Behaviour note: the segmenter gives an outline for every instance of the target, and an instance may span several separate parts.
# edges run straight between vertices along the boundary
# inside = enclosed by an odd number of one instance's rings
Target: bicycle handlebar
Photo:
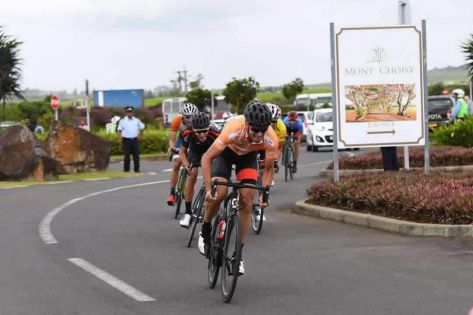
[[[236,188],[238,189],[243,188],[247,188],[256,190],[264,192],[263,193],[263,202],[267,203],[267,202],[269,198],[269,184],[268,186],[264,188],[251,185],[247,184],[242,184],[239,182],[220,182],[216,180],[215,179],[212,183],[212,186],[211,195],[214,199],[217,187],[218,186],[224,186]]]

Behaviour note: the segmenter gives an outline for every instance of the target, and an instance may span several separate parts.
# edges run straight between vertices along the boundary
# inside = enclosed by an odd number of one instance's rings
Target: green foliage
[[[222,93],[225,97],[226,101],[233,105],[233,111],[239,113],[239,114],[243,113],[244,108],[249,102],[255,98],[260,87],[259,83],[252,77],[247,78],[239,79],[234,78],[228,83]]]
[[[202,89],[202,85],[201,82],[204,78],[202,74],[198,74],[195,80],[189,82],[189,87],[190,85],[191,90],[200,89]]]
[[[166,152],[168,147],[169,131],[167,130],[161,130],[152,128],[148,128],[144,130],[143,136],[139,143],[140,147],[140,153],[144,154],[151,153],[162,153]],[[116,134],[105,133],[105,130],[101,130],[95,134],[108,141],[112,143],[112,155],[119,155],[124,153],[121,142],[118,142]]]
[[[461,45],[461,49],[462,51],[465,55],[466,65],[468,72],[468,73],[470,80],[473,80],[473,34],[470,34],[470,36],[468,40]]]
[[[145,108],[154,107],[158,107],[162,106],[162,104],[165,98],[163,97],[155,97],[153,98],[145,99],[144,102],[144,106]]]
[[[259,100],[265,103],[272,103],[280,106],[288,103],[280,91],[274,91],[276,92],[272,92],[258,93],[256,97]]]
[[[287,100],[289,102],[293,102],[296,96],[301,93],[304,89],[304,83],[302,79],[298,78],[287,84],[283,85],[282,92],[282,93]]]
[[[22,73],[20,68],[21,60],[19,56],[19,48],[22,43],[4,33],[3,28],[0,27],[0,99],[2,102],[2,115],[3,121],[6,117],[6,111],[5,104],[7,100],[14,96],[23,99],[21,92],[21,83]]]
[[[459,120],[454,123],[447,126],[442,126],[438,128],[431,134],[431,138],[436,144],[469,147],[473,147],[473,115],[463,121]]]
[[[187,101],[196,105],[201,112],[205,106],[211,104],[211,91],[206,89],[196,88],[187,93],[186,95]]]

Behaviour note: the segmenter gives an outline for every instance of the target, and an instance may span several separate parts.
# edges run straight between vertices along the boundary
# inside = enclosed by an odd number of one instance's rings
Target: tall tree
[[[468,71],[468,75],[470,79],[471,82],[473,82],[473,34],[470,34],[470,38],[465,42],[461,45],[462,52],[465,54],[465,58],[467,62],[466,65],[465,65]]]
[[[187,101],[194,104],[198,107],[199,111],[203,111],[204,107],[211,104],[211,91],[209,90],[198,88],[199,89],[194,89],[187,93],[186,95]]]
[[[203,87],[202,85],[202,81],[204,78],[202,74],[198,74],[195,79],[195,80],[189,82],[189,87],[190,85],[191,90],[200,89],[204,88]]]
[[[19,48],[22,43],[11,37],[5,34],[4,29],[0,26],[0,99],[2,102],[2,120],[5,120],[5,104],[7,100],[15,96],[23,100],[24,98],[21,93],[21,81],[22,73],[20,68],[21,60],[19,56]]]
[[[228,82],[222,94],[225,96],[225,100],[233,105],[233,109],[238,113],[242,114],[244,109],[245,105],[255,98],[260,88],[259,83],[252,77],[247,78],[239,79],[233,78],[232,81]]]
[[[291,82],[284,85],[283,84],[282,92],[285,98],[286,98],[288,102],[292,103],[297,95],[298,94],[302,92],[304,88],[304,83],[302,79],[298,78],[297,78]]]

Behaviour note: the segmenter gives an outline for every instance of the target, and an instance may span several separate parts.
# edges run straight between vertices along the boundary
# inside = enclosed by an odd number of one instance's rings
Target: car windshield
[[[451,99],[445,98],[444,99],[440,98],[441,99],[430,99],[428,102],[429,108],[449,108],[453,106]]]
[[[304,98],[297,98],[295,102],[296,105],[309,105],[310,101],[308,97]]]
[[[322,112],[320,113],[316,113],[316,121],[319,122],[332,122],[332,112]]]
[[[319,106],[319,104],[322,105],[326,103],[330,104],[332,101],[331,95],[330,97],[318,97],[316,100],[316,102]]]

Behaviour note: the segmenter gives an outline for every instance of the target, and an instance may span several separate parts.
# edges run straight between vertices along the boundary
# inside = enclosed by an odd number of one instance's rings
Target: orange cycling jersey
[[[191,127],[187,127],[183,122],[183,118],[182,114],[179,114],[173,119],[170,126],[170,130],[172,131],[181,132],[188,129],[192,129]]]
[[[265,155],[267,159],[274,159],[278,148],[278,139],[274,131],[270,125],[264,136],[262,143],[250,143],[248,140],[248,126],[243,115],[239,115],[231,118],[225,123],[224,127],[219,136],[214,143],[218,148],[223,149],[228,147],[238,155],[244,155],[250,152],[264,150],[266,151]]]

